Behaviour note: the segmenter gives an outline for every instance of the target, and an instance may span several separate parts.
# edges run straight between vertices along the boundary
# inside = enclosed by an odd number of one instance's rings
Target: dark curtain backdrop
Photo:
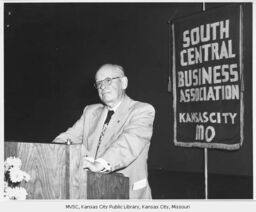
[[[154,127],[154,133],[151,143],[149,158],[149,167],[174,171],[195,172],[203,172],[203,162],[204,156],[203,149],[175,147],[173,143],[173,117],[172,94],[167,91],[169,68],[169,45],[168,20],[202,11],[203,4],[198,3],[80,3],[5,3],[4,8],[4,121],[5,141],[46,142],[51,142],[60,132],[64,131],[74,123],[80,116],[85,105],[99,102],[97,92],[93,86],[95,72],[103,63],[116,63],[124,66],[129,80],[128,95],[134,99],[148,102],[155,106],[156,112]],[[214,173],[246,175],[252,176],[252,4],[243,4],[245,9],[244,19],[245,91],[245,135],[244,144],[241,149],[234,151],[209,150],[209,172]],[[206,4],[206,10],[225,5],[224,4]]]

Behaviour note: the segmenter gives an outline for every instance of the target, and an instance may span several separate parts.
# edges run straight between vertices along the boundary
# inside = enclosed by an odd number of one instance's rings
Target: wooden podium
[[[22,165],[21,169],[29,174],[32,179],[27,183],[21,184],[28,191],[28,199],[129,199],[129,179],[118,173],[105,174],[86,171],[81,167],[81,144],[77,145],[55,144],[30,143],[18,142],[5,142],[4,149],[4,158],[12,156],[20,158],[22,162]]]

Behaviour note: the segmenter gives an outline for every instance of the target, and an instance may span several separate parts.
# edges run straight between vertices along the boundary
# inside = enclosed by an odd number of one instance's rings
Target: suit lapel
[[[125,97],[123,101],[119,107],[117,109],[113,115],[110,121],[104,136],[101,143],[98,153],[98,157],[103,151],[105,151],[112,142],[114,142],[115,138],[114,140],[111,140],[111,136],[112,137],[117,134],[115,133],[122,127],[124,122],[126,121],[127,117],[130,113],[130,108],[133,102],[128,96],[125,96]]]
[[[88,139],[88,149],[91,154],[90,156],[93,157],[95,156],[97,147],[101,133],[103,128],[104,122],[108,112],[107,107],[104,107],[102,111],[100,111],[96,114],[93,115],[95,115],[92,120],[92,124],[93,122],[97,122],[97,124],[95,128],[92,133]]]

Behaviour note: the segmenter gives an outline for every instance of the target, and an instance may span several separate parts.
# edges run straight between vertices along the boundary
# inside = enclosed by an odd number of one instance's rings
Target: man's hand
[[[88,158],[84,157],[83,160],[83,167],[84,169],[88,169],[93,172],[99,172],[103,170],[104,168],[104,167],[100,162],[96,161],[93,162],[86,159]]]

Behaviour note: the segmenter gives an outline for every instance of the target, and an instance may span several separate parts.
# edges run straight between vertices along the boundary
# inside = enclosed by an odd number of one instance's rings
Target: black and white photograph
[[[189,211],[193,209],[188,201],[210,202],[215,201],[235,202],[240,201],[254,202],[253,181],[253,7],[253,1],[237,2],[167,2],[141,2],[29,1],[10,1],[6,0],[2,3],[3,33],[2,63],[3,113],[3,164],[3,196],[1,201],[5,204],[20,202],[35,202],[43,200],[58,201],[69,201],[62,206],[63,211],[101,211],[105,210],[116,211],[130,210],[135,211],[173,211],[178,210]]]

